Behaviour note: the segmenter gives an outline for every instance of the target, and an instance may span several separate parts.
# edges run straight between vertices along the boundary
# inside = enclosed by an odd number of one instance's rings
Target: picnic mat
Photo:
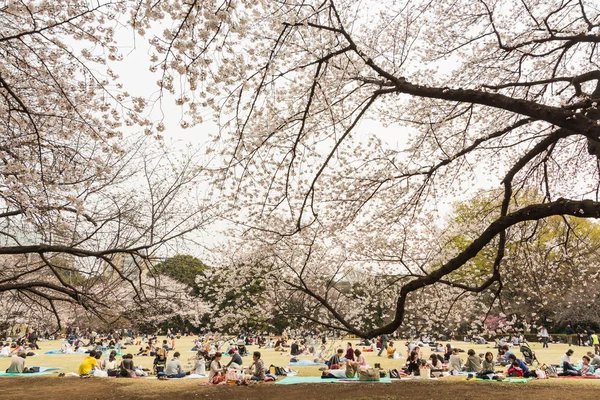
[[[0,377],[25,377],[34,376],[47,375],[54,374],[57,372],[53,370],[47,370],[42,372],[28,373],[12,373],[0,372]]]
[[[287,365],[292,366],[323,366],[327,364],[322,363],[315,363],[314,361],[308,360],[301,360],[297,362],[291,362]]]
[[[323,379],[319,376],[289,376],[275,382],[275,384],[286,385],[296,384],[313,383],[388,383],[392,383],[389,377],[380,378],[380,381],[360,381],[357,379],[332,379],[334,378]]]
[[[589,376],[557,376],[557,378],[562,378],[579,379],[600,379],[593,375]]]
[[[60,350],[49,350],[51,351],[47,351],[43,354],[52,355],[56,355],[58,354],[63,355],[61,354],[70,355],[77,355],[88,354],[84,351],[86,350],[81,351],[68,353],[64,353]]]

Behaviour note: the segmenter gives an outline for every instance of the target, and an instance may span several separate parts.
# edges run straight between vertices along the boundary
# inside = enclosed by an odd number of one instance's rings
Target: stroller
[[[536,356],[534,351],[529,347],[527,343],[523,343],[520,347],[520,351],[522,354],[526,364],[531,365],[535,362],[538,366],[540,363]]]
[[[153,363],[154,373],[160,379],[164,377],[166,377],[165,372],[167,360],[166,351],[162,348],[158,350]]]

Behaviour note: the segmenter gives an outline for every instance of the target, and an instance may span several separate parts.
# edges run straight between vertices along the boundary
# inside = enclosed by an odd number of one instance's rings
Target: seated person
[[[473,349],[469,349],[468,352],[468,356],[464,369],[467,372],[471,372],[478,373],[482,370],[481,359],[475,352]]]
[[[260,381],[264,380],[265,376],[265,369],[263,360],[261,358],[261,353],[256,350],[253,354],[253,362],[250,367],[251,372],[252,370],[252,375],[250,376],[250,380]]]
[[[432,371],[442,371],[443,369],[443,362],[444,360],[442,356],[438,354],[431,354],[430,357],[430,363]]]
[[[507,370],[507,376],[516,377],[522,377],[524,372],[520,365],[518,361],[515,360]]]
[[[230,362],[226,365],[226,368],[229,368],[238,370],[242,369],[243,361],[241,357],[234,348],[231,348],[228,353],[231,357],[231,358]]]
[[[600,368],[600,355],[597,355],[590,351],[588,351],[587,354],[591,361],[590,364],[596,368]]]
[[[493,354],[492,352],[487,352],[485,355],[484,359],[482,362],[482,373],[494,373],[495,368],[495,364]]]
[[[32,372],[32,371],[25,367],[26,357],[26,353],[20,352],[16,355],[12,356],[10,365],[6,371],[6,373],[11,373],[16,374]]]
[[[180,354],[179,352],[175,352],[172,359],[166,364],[165,375],[169,378],[182,378],[186,376],[186,372],[183,371],[183,367],[181,361],[179,360]]]
[[[109,359],[104,361],[103,366],[102,364],[102,369],[107,371],[110,370],[116,370],[117,368],[117,363],[116,356],[117,352],[114,350],[112,350],[109,355]]]
[[[98,368],[98,365],[96,357],[96,352],[95,350],[91,350],[89,354],[85,357],[83,361],[80,365],[78,370],[78,374],[81,375],[88,375],[93,372],[91,371],[95,368]]]
[[[515,355],[511,353],[508,358],[511,366],[514,366],[514,363],[517,362],[519,367],[522,372],[522,374],[517,376],[521,376],[528,373],[529,372],[529,368],[522,360],[518,359]]]
[[[571,375],[575,376],[579,375],[579,371],[576,369],[571,360],[571,356],[572,356],[574,352],[571,348],[562,356],[561,361],[563,371],[562,375]]]
[[[407,363],[404,369],[404,372],[408,375],[420,376],[420,367],[421,363],[416,352],[413,351],[407,361]]]
[[[458,372],[462,371],[462,360],[460,357],[459,353],[459,349],[455,348],[452,350],[452,354],[449,359],[448,368],[448,372],[452,374],[454,370]]]
[[[134,377],[136,368],[135,367],[133,360],[133,355],[131,354],[127,354],[122,357],[122,360],[119,367],[121,377]]]
[[[291,349],[290,353],[292,356],[296,356],[301,354],[298,343],[294,340],[291,346]]]
[[[313,361],[316,363],[325,363],[326,359],[326,350],[325,346],[322,345],[319,350],[316,351],[313,356]]]
[[[350,368],[353,371],[351,376],[357,376],[360,370],[366,370],[370,367],[361,351],[355,348],[354,353],[356,361],[347,361],[347,371],[348,373]]]
[[[341,359],[343,355],[343,349],[339,348],[337,351],[326,363],[330,370],[331,369],[339,369],[341,363]]]
[[[582,376],[590,376],[595,375],[589,372],[591,371],[590,358],[587,356],[583,356],[582,359],[582,365],[578,373]]]
[[[346,352],[345,357],[346,360],[353,361],[355,360],[354,353],[352,346],[352,345],[349,341],[347,344],[347,348]],[[323,348],[324,350],[324,346],[322,346]]]
[[[390,341],[388,345],[386,350],[388,359],[389,358],[393,358],[396,350],[394,346],[394,345],[393,341]]]
[[[10,355],[10,347],[8,342],[4,344],[0,352],[0,357],[9,357]]]
[[[208,382],[213,382],[216,376],[218,378],[224,375],[224,369],[221,363],[222,353],[218,352],[217,351],[214,355],[210,364],[210,370],[208,376]]]

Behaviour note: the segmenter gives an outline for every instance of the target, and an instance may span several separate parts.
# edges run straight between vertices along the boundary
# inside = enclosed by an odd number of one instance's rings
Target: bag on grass
[[[380,381],[379,370],[372,368],[368,368],[364,370],[359,370],[359,380],[362,381]]]
[[[389,371],[389,375],[391,379],[400,379],[400,375],[398,370],[396,369],[390,369]]]

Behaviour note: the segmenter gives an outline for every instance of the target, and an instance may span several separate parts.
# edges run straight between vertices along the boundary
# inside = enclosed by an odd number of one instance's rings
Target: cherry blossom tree
[[[122,58],[115,35],[118,28],[126,26],[132,10],[126,1],[65,1],[8,1],[0,4],[0,218],[0,294],[3,304],[27,305],[31,309],[38,308],[60,319],[64,309],[74,304],[107,320],[119,314],[119,303],[147,303],[155,298],[145,275],[148,266],[181,244],[186,234],[203,226],[210,217],[202,195],[195,192],[203,171],[198,152],[191,150],[186,154],[168,153],[158,135],[161,127],[152,123],[146,109],[149,100],[128,94],[111,67]]]
[[[197,122],[199,105],[213,106],[220,128],[213,147],[226,159],[219,181],[223,192],[240,211],[237,220],[247,228],[243,237],[278,266],[270,276],[285,290],[303,294],[304,318],[364,336],[393,332],[420,312],[429,316],[437,306],[449,308],[463,295],[501,294],[508,233],[525,223],[559,215],[593,218],[600,217],[598,166],[600,77],[598,62],[600,15],[594,1],[405,1],[364,1],[342,0],[255,2],[185,2],[159,1],[160,13],[168,13],[175,23],[162,37],[152,39],[161,88],[181,94],[180,102],[189,112],[189,125]],[[474,181],[503,189],[501,207],[493,212],[489,223],[459,252],[442,251],[438,206],[447,196],[460,197],[471,194]],[[450,276],[483,251],[494,253],[493,267],[481,282],[454,282]],[[389,310],[376,327],[359,323],[368,306],[380,302],[377,308]],[[540,187],[544,196],[535,204],[521,205],[516,194],[528,187]],[[364,290],[345,293],[338,287],[349,274],[359,275]],[[366,123],[375,120],[384,125],[399,144],[391,144],[377,132],[366,132]],[[177,88],[171,82],[184,80],[186,84]],[[470,216],[475,224],[481,217]]]

